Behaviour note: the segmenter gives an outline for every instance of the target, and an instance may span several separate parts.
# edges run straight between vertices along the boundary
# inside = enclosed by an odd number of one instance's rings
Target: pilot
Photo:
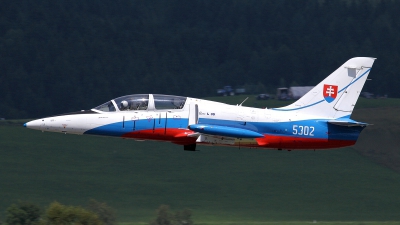
[[[122,100],[124,101],[121,101],[120,105],[120,109],[121,111],[126,110],[128,109],[128,105],[129,105],[127,101],[126,100]]]

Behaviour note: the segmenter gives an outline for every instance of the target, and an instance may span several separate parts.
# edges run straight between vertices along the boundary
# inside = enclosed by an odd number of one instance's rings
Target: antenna
[[[241,105],[250,97],[245,97],[247,98],[243,101],[242,102],[239,106],[243,106]]]

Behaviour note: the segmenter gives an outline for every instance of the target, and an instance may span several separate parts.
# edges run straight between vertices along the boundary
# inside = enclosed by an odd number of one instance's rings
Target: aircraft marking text
[[[310,136],[314,136],[314,134],[315,128],[312,126],[293,125],[293,134],[296,135]]]

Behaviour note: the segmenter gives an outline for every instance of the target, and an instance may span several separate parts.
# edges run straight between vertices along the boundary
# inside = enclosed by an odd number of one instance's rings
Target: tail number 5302
[[[312,126],[293,125],[293,134],[296,135],[313,136],[314,136],[313,131],[314,133],[315,128]]]

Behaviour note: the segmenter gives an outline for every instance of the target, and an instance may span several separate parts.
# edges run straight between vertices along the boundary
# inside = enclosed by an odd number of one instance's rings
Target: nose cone
[[[39,120],[34,120],[26,123],[25,122],[24,127],[37,130],[41,130],[42,127],[44,122],[42,119],[37,119]]]

